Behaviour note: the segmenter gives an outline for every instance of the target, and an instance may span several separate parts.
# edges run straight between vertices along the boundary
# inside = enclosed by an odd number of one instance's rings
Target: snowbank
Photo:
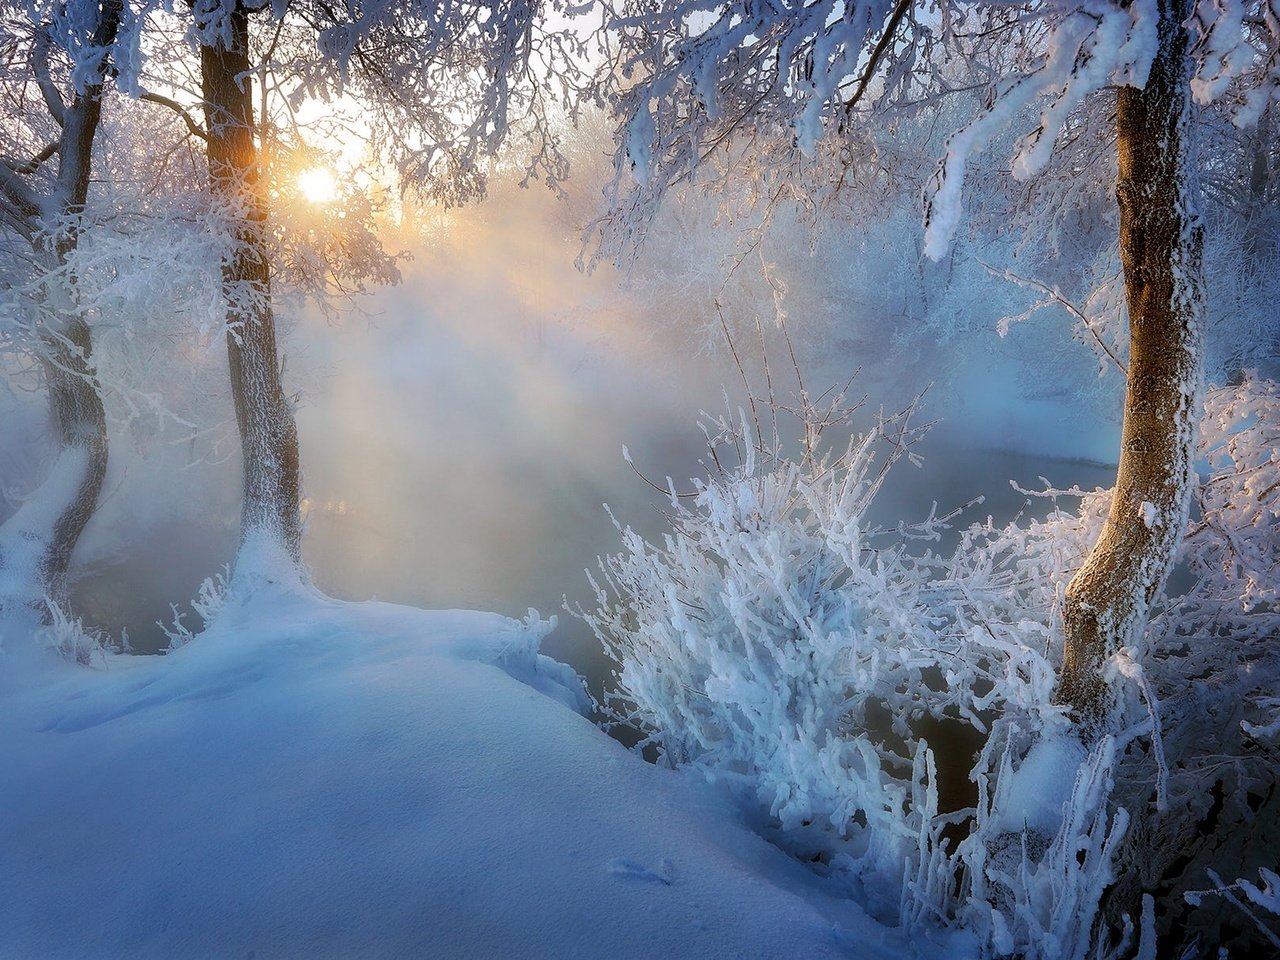
[[[726,802],[681,775],[645,764],[568,707],[583,705],[573,672],[535,652],[547,625],[470,612],[427,612],[378,603],[346,604],[294,590],[275,590],[225,607],[212,629],[166,658],[111,657],[102,671],[59,665],[0,695],[0,957],[37,960],[68,958],[501,958],[781,958],[941,956],[938,944],[908,945],[746,829]]]

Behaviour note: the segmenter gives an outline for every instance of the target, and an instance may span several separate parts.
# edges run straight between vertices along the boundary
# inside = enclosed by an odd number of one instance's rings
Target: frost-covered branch
[[[1206,525],[1184,541],[1180,560],[1197,578],[1163,605],[1147,627],[1148,662],[1122,649],[1106,673],[1123,708],[1120,733],[1083,744],[1053,695],[1063,656],[1061,614],[1064,592],[1106,519],[1110,491],[1025,491],[1044,502],[1048,515],[966,527],[950,554],[927,549],[940,526],[936,517],[883,530],[865,521],[867,506],[900,448],[894,439],[903,418],[891,418],[801,464],[758,442],[746,412],[706,425],[717,453],[693,500],[669,497],[667,534],[651,543],[619,523],[623,553],[604,559],[591,579],[597,604],[579,613],[620,663],[614,719],[641,727],[666,763],[686,767],[757,805],[775,842],[845,879],[872,908],[911,924],[947,924],[969,928],[992,954],[1050,958],[1125,955],[1137,927],[1148,952],[1189,921],[1188,941],[1214,917],[1178,919],[1189,864],[1213,867],[1250,842],[1242,823],[1266,821],[1278,795],[1274,756],[1259,751],[1252,738],[1275,737],[1274,685],[1280,678],[1280,656],[1272,641],[1280,622],[1261,584],[1277,584],[1275,512],[1268,501],[1280,479],[1274,382],[1253,381],[1211,392],[1199,451],[1210,472],[1200,480]],[[1222,797],[1214,834],[1193,836],[1214,796]],[[955,782],[976,784],[976,805],[955,799]],[[1161,917],[1157,923],[1151,896],[1162,884]],[[980,746],[974,758],[956,747],[967,741]]]

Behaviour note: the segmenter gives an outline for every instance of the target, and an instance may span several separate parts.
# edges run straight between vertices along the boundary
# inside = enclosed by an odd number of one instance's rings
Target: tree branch
[[[20,171],[13,166],[9,158],[0,157],[0,197],[15,217],[20,218],[33,232],[41,214],[41,205],[39,197],[21,178]]]
[[[999,270],[980,260],[978,262],[991,273],[1023,286],[1031,287],[1043,293],[1078,319],[1108,358],[1115,364],[1127,378],[1128,368],[1102,339],[1095,329],[1092,321],[1077,307],[1055,288],[1051,288],[1042,282],[1015,274],[1008,270]]]
[[[49,53],[52,42],[47,23],[38,30],[32,58],[32,65],[37,84],[48,111],[58,125],[62,126],[65,122],[66,104],[51,76],[49,66]]]
[[[891,44],[901,21],[911,4],[911,0],[898,0],[884,31],[871,52],[865,69],[852,95],[843,103],[846,115],[850,114],[864,94],[883,56]]]
[[[183,120],[190,134],[206,141],[208,140],[208,135],[183,106],[171,98],[151,92],[145,92],[138,96],[140,100],[157,104],[166,107],[179,115]]]
[[[8,157],[4,158],[3,163],[15,174],[23,176],[33,173],[47,160],[59,152],[61,145],[59,141],[54,141],[45,146],[42,150],[29,160],[20,162]]]

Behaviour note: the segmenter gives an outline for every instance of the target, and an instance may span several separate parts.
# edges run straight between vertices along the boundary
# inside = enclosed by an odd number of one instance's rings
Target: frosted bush
[[[224,605],[230,579],[230,566],[225,564],[222,571],[202,581],[194,598],[190,601],[190,605],[200,620],[202,627],[207,627],[213,620]],[[169,624],[156,621],[168,640],[167,651],[172,651],[184,645],[194,638],[196,634],[185,623],[185,614],[179,610],[177,604],[170,603],[171,619]]]
[[[840,455],[791,463],[776,453],[752,448],[758,439],[745,425],[712,424],[714,448],[736,445],[743,455],[738,467],[721,469],[690,501],[671,497],[672,532],[660,547],[647,544],[630,528],[621,531],[627,552],[602,564],[603,583],[592,578],[599,607],[585,619],[621,664],[617,709],[649,731],[667,763],[688,765],[760,802],[790,843],[811,857],[852,851],[861,872],[896,874],[919,835],[922,814],[937,804],[929,789],[920,795],[924,808],[912,802],[912,769],[927,770],[927,748],[910,740],[894,744],[887,726],[877,740],[846,737],[845,730],[874,723],[869,711],[904,702],[906,687],[923,682],[904,638],[934,632],[911,560],[879,531],[865,529],[860,519],[884,476],[885,458],[902,451],[915,437],[904,414],[851,441]],[[932,536],[932,522],[903,531],[906,536]]]
[[[1200,906],[1206,897],[1220,897],[1244,914],[1271,947],[1280,950],[1280,905],[1280,875],[1264,867],[1259,869],[1260,880],[1256,883],[1242,878],[1231,884],[1225,884],[1213,869],[1207,871],[1210,880],[1216,884],[1214,889],[1190,891],[1183,896],[1193,906]]]
[[[616,715],[648,731],[663,760],[726,784],[767,813],[775,840],[844,877],[877,912],[915,921],[954,919],[957,873],[966,864],[982,865],[985,839],[1005,830],[967,813],[983,841],[950,851],[941,836],[950,819],[939,815],[937,758],[920,730],[921,719],[968,725],[986,735],[997,717],[1002,748],[983,751],[979,781],[985,788],[1007,771],[1062,711],[1051,705],[1053,583],[1082,551],[1063,536],[1064,513],[1016,532],[979,527],[965,533],[960,559],[941,558],[927,549],[946,522],[935,515],[887,530],[867,525],[865,512],[891,467],[921,433],[910,426],[911,410],[882,420],[838,449],[824,445],[823,432],[849,418],[833,410],[806,409],[802,456],[791,461],[743,416],[708,425],[714,471],[691,498],[671,497],[671,531],[658,546],[621,527],[625,552],[602,562],[594,610],[582,615],[620,664]],[[1068,777],[1064,789],[1089,795],[1091,817],[1080,827],[1099,851],[1110,836],[1095,782],[1110,774],[1105,756],[1082,787]],[[996,879],[977,891],[994,897],[1008,884]],[[1015,612],[1019,590],[1035,602]]]
[[[191,601],[191,605],[204,626],[208,626],[221,610],[225,602],[230,576],[230,565],[224,565],[223,570],[212,577],[205,578],[200,585],[196,597]]]
[[[1276,596],[1280,549],[1280,385],[1249,375],[1240,384],[1207,391],[1199,445],[1201,476],[1174,584],[1149,623],[1142,667],[1158,711],[1161,751],[1136,745],[1128,754],[1115,801],[1146,814],[1136,817],[1123,855],[1126,869],[1116,890],[1117,899],[1134,901],[1138,889],[1166,889],[1161,932],[1208,945],[1230,935],[1232,954],[1258,950],[1258,941],[1231,934],[1236,924],[1224,900],[1188,911],[1184,896],[1211,881],[1212,872],[1272,868],[1280,854],[1280,748],[1275,693],[1280,686],[1280,610]],[[1149,803],[1151,773],[1165,781],[1165,803]]]
[[[128,648],[127,634],[117,641],[101,631],[85,627],[81,619],[73,616],[58,603],[46,597],[43,602],[46,620],[36,631],[37,643],[65,660],[85,666],[105,665],[108,654],[125,652]]]
[[[1241,863],[1231,848],[1260,837],[1256,796],[1276,796],[1274,748],[1256,742],[1276,735],[1276,655],[1266,640],[1280,631],[1276,613],[1279,394],[1274,383],[1251,381],[1209,393],[1201,449],[1205,470],[1173,590],[1155,610],[1145,635],[1106,664],[1122,713],[1116,733],[1085,745],[1053,694],[1063,646],[1059,612],[1066,585],[1093,543],[1109,508],[1109,491],[1023,491],[1048,501],[1047,516],[963,529],[954,553],[936,552],[945,517],[877,529],[866,522],[867,508],[893,465],[919,435],[907,410],[838,445],[828,442],[832,425],[848,423],[847,412],[802,405],[800,453],[791,458],[744,414],[707,423],[711,470],[687,497],[670,490],[669,531],[655,544],[619,523],[624,552],[601,561],[593,610],[579,612],[619,664],[614,717],[643,729],[662,760],[725,785],[764,818],[762,828],[778,844],[845,881],[864,905],[904,923],[960,926],[976,934],[984,955],[1047,958],[1153,956],[1157,936],[1182,935],[1170,906],[1185,886],[1177,871],[1201,875],[1216,862]],[[936,753],[926,739],[938,728],[969,728],[984,745],[973,758]],[[961,769],[978,791],[975,806],[940,810],[939,778]],[[1150,892],[1163,896],[1159,920]],[[1212,843],[1196,836],[1208,822]]]
[[[1230,602],[1246,612],[1280,601],[1280,384],[1249,374],[1240,385],[1208,391],[1199,452],[1208,463],[1211,474],[1200,486],[1197,495],[1200,517],[1188,532],[1188,560],[1199,577],[1232,586]]]

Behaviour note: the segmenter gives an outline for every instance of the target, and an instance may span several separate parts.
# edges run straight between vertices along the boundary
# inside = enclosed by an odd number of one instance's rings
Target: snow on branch
[[[1106,671],[1127,718],[1119,735],[1085,746],[1052,696],[1062,658],[1061,600],[1110,509],[1110,491],[1040,490],[1041,515],[970,525],[949,554],[932,548],[942,524],[936,515],[885,529],[867,521],[867,508],[915,437],[908,413],[883,418],[845,441],[821,426],[826,414],[800,408],[803,457],[792,459],[744,411],[706,423],[712,470],[694,484],[695,497],[667,500],[668,531],[652,542],[619,523],[623,549],[591,575],[596,605],[577,612],[620,664],[613,718],[640,727],[664,762],[692,770],[758,809],[776,843],[843,880],[878,915],[912,925],[961,927],[978,936],[984,954],[1061,959],[1129,955],[1137,931],[1144,957],[1182,921],[1191,940],[1219,921],[1208,915],[1179,919],[1185,882],[1167,884],[1158,923],[1152,898],[1155,880],[1174,868],[1187,876],[1233,859],[1251,834],[1242,824],[1276,820],[1275,685],[1280,679],[1275,588],[1280,579],[1276,383],[1247,379],[1242,385],[1210,391],[1202,435],[1201,526],[1189,533],[1179,560],[1192,581],[1164,598],[1148,626],[1143,660],[1122,650]],[[1197,832],[1213,796],[1222,797],[1214,833]],[[977,799],[957,803],[953,783],[972,783]],[[980,743],[975,757],[955,744]]]
[[[939,106],[957,88],[974,92],[977,113],[953,127],[925,195],[926,253],[935,260],[947,254],[960,220],[967,164],[1008,130],[1020,134],[1012,145],[1010,175],[1020,182],[1040,176],[1066,127],[1101,92],[1116,85],[1144,85],[1157,49],[1158,0],[1057,0],[1017,6],[944,0],[925,4],[882,0],[819,0],[807,3],[748,0],[618,0],[607,5],[611,57],[597,86],[618,121],[616,176],[610,195],[613,213],[601,232],[604,245],[625,253],[671,188],[690,182],[711,157],[731,158],[738,148],[782,157],[799,152],[812,165],[840,168],[879,162],[878,150],[861,142],[860,130]],[[1203,0],[1190,23],[1197,100],[1232,100],[1238,123],[1252,123],[1269,100],[1280,95],[1280,20],[1268,0]],[[848,145],[850,152],[818,149],[826,141]]]

